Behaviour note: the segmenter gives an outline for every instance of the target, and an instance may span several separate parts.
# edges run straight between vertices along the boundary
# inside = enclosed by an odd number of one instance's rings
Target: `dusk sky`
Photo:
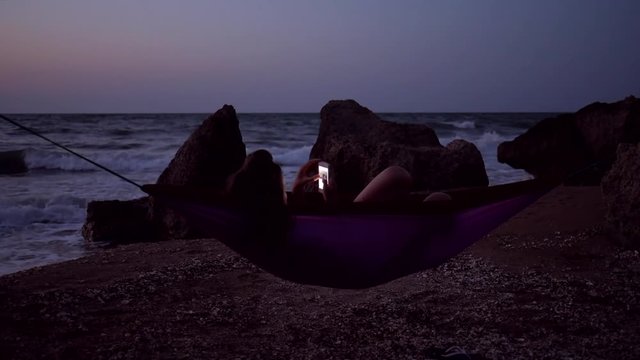
[[[233,104],[238,112],[317,112],[330,99],[352,98],[376,112],[572,111],[594,101],[614,101],[632,94],[640,97],[640,0],[493,0],[309,1],[120,0],[102,1],[74,0],[0,0],[0,113],[43,112],[212,112],[225,103]]]

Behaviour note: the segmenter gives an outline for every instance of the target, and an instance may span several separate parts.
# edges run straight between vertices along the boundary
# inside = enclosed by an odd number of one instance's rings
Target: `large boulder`
[[[589,148],[590,153],[593,155],[594,160],[606,162],[610,164],[615,160],[618,144],[623,143],[638,143],[640,140],[640,99],[631,96],[621,101],[610,104],[597,102],[587,106],[576,113],[575,118],[576,125],[580,134]]]
[[[629,247],[640,248],[640,144],[620,144],[617,148],[617,154],[616,159],[608,174],[604,177],[601,185],[605,204],[607,209],[606,218],[607,223],[615,239],[622,244]]]
[[[632,96],[615,103],[593,103],[573,114],[564,114],[557,117],[544,119],[514,140],[501,143],[498,148],[498,161],[519,169],[523,169],[538,178],[553,180],[564,180],[571,176],[577,183],[582,181],[599,183],[600,179],[610,167],[615,157],[616,146],[621,143],[637,143],[640,139],[640,101]],[[587,174],[589,179],[579,180]]]
[[[158,178],[157,183],[162,184],[189,186],[201,186],[211,188],[223,189],[229,176],[240,168],[246,156],[246,150],[239,127],[239,122],[234,108],[230,105],[225,105],[210,116],[196,129],[179,149],[168,166]],[[177,238],[198,237],[198,233],[189,227],[181,216],[152,200],[152,217],[154,221],[164,224],[171,237]]]
[[[18,174],[27,172],[28,168],[24,158],[25,154],[23,150],[14,150],[10,151],[0,151],[0,175],[13,174]]]
[[[441,145],[434,131],[426,125],[392,123],[381,119],[368,109],[360,105],[354,100],[334,100],[326,104],[321,111],[321,122],[318,137],[310,153],[310,158],[319,158],[330,163],[337,191],[345,193],[357,194],[379,173],[387,167],[393,165],[399,165],[408,170],[414,178],[414,190],[433,190],[457,187],[476,186],[488,186],[488,180],[481,154],[474,145],[463,140],[456,140],[445,147]]]
[[[570,115],[562,115],[556,118],[549,118],[542,120],[524,133],[513,140],[499,144],[497,153],[499,162],[508,164],[512,167],[525,170],[536,177],[551,180],[558,180],[563,179],[570,173],[586,166],[593,161],[593,156],[577,128],[574,117]]]
[[[162,172],[157,181],[158,184],[184,185],[218,187],[224,186],[227,177],[238,169],[242,164],[246,156],[246,150],[239,127],[239,122],[234,108],[230,105],[224,105],[223,107],[203,121],[201,125],[196,129],[179,149],[166,169]]]
[[[111,200],[105,201],[94,201],[89,203],[87,207],[87,216],[82,229],[83,236],[87,241],[102,242],[113,244],[120,244],[150,241],[156,241],[163,237],[162,233],[158,227],[151,221],[149,207],[149,198],[145,197],[134,200],[126,201]]]

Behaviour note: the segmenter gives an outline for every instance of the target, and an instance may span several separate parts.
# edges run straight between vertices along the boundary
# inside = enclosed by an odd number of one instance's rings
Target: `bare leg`
[[[451,196],[445,193],[441,192],[436,192],[432,193],[423,200],[424,202],[435,201],[447,201],[452,200]]]
[[[354,202],[380,202],[393,201],[408,194],[411,188],[413,180],[408,171],[399,166],[392,166],[387,168],[376,176],[359,194],[354,200]]]

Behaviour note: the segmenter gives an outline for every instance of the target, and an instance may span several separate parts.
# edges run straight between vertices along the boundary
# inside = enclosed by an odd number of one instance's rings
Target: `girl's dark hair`
[[[248,209],[284,205],[284,188],[281,168],[273,162],[273,158],[269,152],[265,150],[257,150],[247,156],[243,165],[236,173],[231,176],[227,189],[231,199],[239,206]]]
[[[282,237],[287,227],[288,219],[286,208],[283,178],[280,166],[273,162],[273,156],[266,150],[257,150],[247,156],[243,165],[236,173],[231,176],[228,183],[227,190],[230,200],[243,211],[254,218],[256,226],[256,231],[263,233],[255,236],[266,237]]]

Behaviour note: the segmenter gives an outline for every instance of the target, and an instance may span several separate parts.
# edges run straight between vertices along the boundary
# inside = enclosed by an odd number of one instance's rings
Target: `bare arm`
[[[295,180],[293,185],[292,192],[296,194],[304,192],[305,186],[314,182],[320,178],[317,172],[318,163],[322,160],[317,159],[313,159],[302,165],[298,172]]]

